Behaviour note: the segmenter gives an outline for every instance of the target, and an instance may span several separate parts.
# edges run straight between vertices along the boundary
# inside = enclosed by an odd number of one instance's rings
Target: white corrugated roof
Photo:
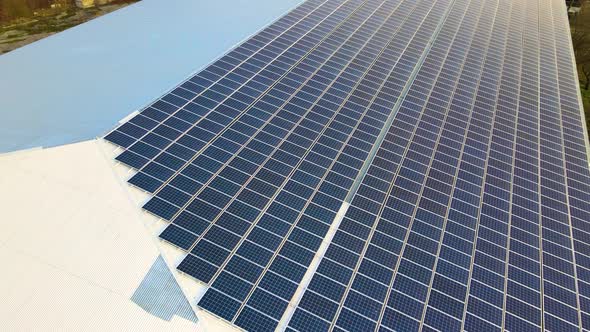
[[[167,321],[150,314],[134,303],[130,299],[161,252],[152,230],[158,226],[138,206],[144,197],[126,184],[120,171],[128,172],[126,167],[119,170],[108,153],[112,146],[96,140],[48,149],[28,151],[0,156],[0,191],[1,213],[0,260],[3,266],[0,281],[0,330],[10,331],[27,330],[158,330],[191,331],[207,329],[217,331],[219,323],[214,319],[199,317],[198,324],[176,316]]]

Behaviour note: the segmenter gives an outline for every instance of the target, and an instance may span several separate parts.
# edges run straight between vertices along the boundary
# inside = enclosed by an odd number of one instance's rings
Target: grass
[[[570,27],[572,30],[581,31],[590,34],[590,3],[586,0],[582,7],[578,17],[570,22]],[[585,91],[584,87],[586,82],[582,73],[580,69],[578,69],[579,73],[580,82],[579,82],[583,105],[589,137],[590,137],[590,89]]]
[[[590,90],[584,90],[582,87],[581,91],[584,107],[586,113],[590,112]]]

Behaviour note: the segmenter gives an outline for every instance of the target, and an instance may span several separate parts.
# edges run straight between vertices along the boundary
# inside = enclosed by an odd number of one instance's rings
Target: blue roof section
[[[117,122],[132,112],[141,108],[244,39],[303,1],[299,0],[227,0],[205,1],[183,0],[144,0],[137,3],[4,55],[0,56],[0,153],[41,146],[55,146],[94,138],[114,127]]]

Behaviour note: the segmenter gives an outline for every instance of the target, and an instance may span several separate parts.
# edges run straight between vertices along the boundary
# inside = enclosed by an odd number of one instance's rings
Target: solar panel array
[[[104,138],[125,150],[115,159],[138,170],[128,182],[153,195],[143,209],[170,223],[159,237],[187,252],[178,270],[209,286],[198,306],[247,331],[478,331],[590,331],[590,177],[588,154],[564,3],[560,0],[308,0],[141,111]]]

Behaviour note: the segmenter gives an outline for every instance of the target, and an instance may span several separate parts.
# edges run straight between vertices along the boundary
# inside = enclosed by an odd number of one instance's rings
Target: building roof
[[[2,209],[3,216],[0,220],[3,235],[0,241],[0,254],[4,266],[0,291],[3,295],[1,327],[6,330],[19,331],[40,329],[51,330],[196,330],[196,323],[179,316],[174,316],[168,321],[147,312],[130,300],[160,254],[157,246],[150,235],[125,184],[115,175],[110,158],[106,157],[97,140],[49,149],[25,151],[0,156],[0,164],[3,171],[0,178]]]
[[[88,297],[102,300],[97,292],[106,289],[130,317],[101,312],[95,328],[108,329],[122,319],[120,326],[134,328],[142,322],[150,329],[194,327],[198,330],[305,331],[532,330],[577,331],[590,326],[590,246],[590,175],[587,138],[564,1],[516,0],[308,0],[139,111],[132,113],[102,139],[0,156],[0,182],[7,219],[0,222],[7,235],[0,239],[15,287],[6,286],[12,327],[38,310],[50,316],[50,328],[85,323],[65,316],[77,310],[86,318],[96,307],[78,304]],[[36,296],[37,283],[17,279],[22,270],[29,275],[51,274],[53,268],[62,273],[40,281],[56,297],[72,275],[90,285],[64,300],[63,308],[47,308],[47,298]],[[27,273],[38,261],[48,266]]]
[[[176,269],[208,287],[197,305],[236,326],[249,331],[312,331],[534,330],[577,331],[590,326],[590,313],[585,303],[590,296],[590,224],[588,144],[565,4],[560,0],[448,0],[426,1],[396,0],[309,0],[149,105],[104,137],[123,149],[115,159],[133,169],[128,182],[152,196],[142,208],[170,224],[158,236],[186,253]]]
[[[144,0],[0,56],[0,144],[0,153],[41,146],[49,147],[91,139],[103,135],[117,121],[141,107],[217,57],[303,0],[275,0],[245,1]]]

